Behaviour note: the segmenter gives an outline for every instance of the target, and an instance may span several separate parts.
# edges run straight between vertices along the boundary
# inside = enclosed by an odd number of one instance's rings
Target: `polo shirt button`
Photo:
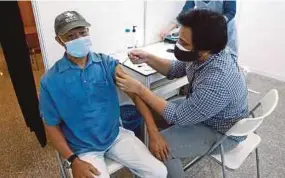
[[[85,81],[84,79],[84,83],[87,83],[86,79]]]

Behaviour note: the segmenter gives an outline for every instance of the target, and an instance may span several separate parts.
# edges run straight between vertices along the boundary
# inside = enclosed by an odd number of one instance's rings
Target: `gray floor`
[[[0,177],[3,178],[58,178],[59,176],[58,166],[56,161],[54,148],[48,146],[43,149],[38,142],[33,132],[30,132],[25,123],[15,95],[1,48],[0,49]],[[35,83],[39,86],[39,80],[44,72],[44,70],[41,58],[38,55],[39,70],[34,70]],[[31,67],[36,68],[35,63]]]
[[[260,156],[261,178],[281,178],[285,177],[285,133],[285,83],[265,77],[253,74],[249,74],[248,79],[248,86],[249,88],[260,92],[260,94],[249,93],[249,104],[250,108],[267,92],[272,88],[276,88],[279,93],[279,102],[277,107],[273,114],[265,120],[258,130],[257,130],[262,139],[261,143],[259,147],[260,152]],[[207,158],[201,162],[196,166],[187,172],[187,177],[204,178],[216,178],[221,177],[221,167],[211,159]],[[227,171],[227,176],[231,178],[249,178],[256,177],[255,154],[251,154],[241,167],[237,170],[233,172]]]

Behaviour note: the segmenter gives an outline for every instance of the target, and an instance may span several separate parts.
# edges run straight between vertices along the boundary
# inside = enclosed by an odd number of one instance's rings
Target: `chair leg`
[[[34,49],[32,49],[28,52],[30,53],[30,58],[33,65],[35,62],[36,68],[36,70],[40,70],[39,69],[38,63],[36,57],[36,53]]]
[[[39,70],[39,67],[36,55],[38,54],[34,53],[34,58],[36,66],[36,69]]]
[[[195,165],[205,157],[209,154],[205,154],[205,155],[198,157],[197,157],[185,166],[184,167],[183,169],[185,173],[188,169],[189,169]]]
[[[250,89],[248,89],[248,92],[256,94],[260,94],[260,92]]]
[[[220,144],[221,156],[222,168],[223,178],[226,178],[225,168],[224,155],[224,149],[222,144]]]
[[[258,148],[255,149],[256,156],[256,160],[257,172],[257,178],[260,178],[260,173],[259,160]]]
[[[213,146],[203,155],[199,157],[197,157],[192,161],[190,162],[192,163],[187,164],[187,166],[182,169],[185,171],[186,171],[190,168],[196,164],[205,157],[211,154],[214,150],[220,146],[225,139],[227,139],[227,135],[224,135],[220,140],[213,144]]]
[[[197,162],[197,159],[199,162],[200,158],[201,157],[195,157],[192,161],[185,165],[183,169],[185,170],[183,171],[186,171],[191,167]]]
[[[65,178],[64,174],[60,169],[60,178]]]
[[[60,173],[62,178],[66,178],[65,172],[64,168],[62,164],[62,161],[58,152],[56,152],[56,156],[59,164],[60,166]]]

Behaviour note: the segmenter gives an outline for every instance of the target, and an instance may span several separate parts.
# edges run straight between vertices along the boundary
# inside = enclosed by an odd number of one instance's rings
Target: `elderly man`
[[[96,177],[105,178],[109,177],[108,170],[104,160],[105,157],[112,159],[122,164],[127,167],[138,176],[152,178],[165,178],[167,174],[164,164],[154,157],[140,140],[136,138],[132,132],[122,128],[119,123],[119,103],[116,90],[115,75],[120,69],[118,62],[111,57],[100,53],[94,53],[90,51],[91,43],[88,28],[90,25],[80,14],[74,11],[67,11],[57,16],[55,20],[55,25],[56,41],[67,50],[63,56],[43,77],[41,81],[40,98],[40,109],[45,125],[46,130],[53,144],[65,160],[66,165],[72,168],[73,177],[78,178],[83,178]],[[140,98],[135,95],[129,94],[143,116],[146,120],[153,121],[152,116],[148,108]],[[151,134],[155,138],[161,138],[155,125],[149,124],[148,128]]]

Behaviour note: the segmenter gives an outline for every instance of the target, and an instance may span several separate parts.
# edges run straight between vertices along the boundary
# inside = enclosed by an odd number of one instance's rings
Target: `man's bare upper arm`
[[[117,76],[117,73],[123,73],[127,75],[129,74],[127,73],[122,69],[120,64],[116,66],[115,72],[115,76]],[[133,93],[125,92],[134,102],[135,96]]]

